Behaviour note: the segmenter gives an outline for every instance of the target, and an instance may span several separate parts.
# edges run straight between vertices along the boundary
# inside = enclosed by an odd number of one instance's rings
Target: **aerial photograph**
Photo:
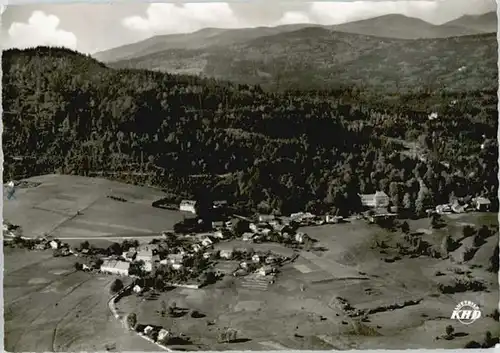
[[[6,5],[2,11],[0,39],[2,53],[3,245],[4,348],[8,352],[238,351],[492,348],[499,343],[498,98],[497,8],[495,0],[267,1],[246,2],[158,3],[143,2]]]

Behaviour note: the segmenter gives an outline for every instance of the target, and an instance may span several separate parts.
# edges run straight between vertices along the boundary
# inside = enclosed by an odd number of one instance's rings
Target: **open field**
[[[150,203],[165,196],[162,192],[151,188],[135,186],[102,179],[63,175],[46,175],[26,179],[42,183],[38,186],[33,188],[18,189],[16,193],[17,198],[4,203],[4,219],[22,227],[24,236],[33,237],[45,234],[50,234],[58,238],[90,238],[103,237],[107,235],[145,235],[171,229],[175,223],[182,219],[184,215],[180,212],[153,208]],[[122,202],[107,198],[108,196],[120,197],[128,201]]]
[[[75,261],[73,257],[53,258],[50,251],[24,253],[24,250],[5,248],[4,293],[5,331],[5,350],[10,351],[29,351],[34,352],[57,351],[105,351],[105,345],[115,345],[117,351],[133,350],[150,351],[159,350],[156,346],[126,331],[108,310],[107,303],[110,297],[109,286],[113,277],[97,276],[82,272],[73,272],[73,265]]]
[[[125,312],[137,312],[140,323],[161,325],[192,337],[193,343],[183,347],[189,349],[234,350],[317,349],[351,349],[460,348],[473,339],[481,343],[488,329],[495,336],[499,334],[498,323],[488,316],[498,305],[497,275],[486,271],[488,260],[498,239],[497,235],[490,236],[468,263],[456,264],[451,258],[437,259],[426,256],[402,256],[399,261],[385,262],[390,255],[391,246],[402,237],[401,232],[390,233],[363,221],[353,221],[352,223],[302,228],[319,242],[314,245],[325,248],[320,251],[300,252],[300,256],[296,261],[281,268],[274,284],[265,284],[262,279],[252,287],[249,279],[226,276],[220,283],[197,290],[177,289],[161,294],[159,300],[147,300],[134,296],[125,297],[117,305]],[[447,227],[423,236],[431,243],[434,236],[438,244],[446,230],[460,241],[463,223],[482,224],[496,224],[494,215],[476,213],[446,218]],[[441,294],[438,288],[439,283],[455,278],[460,271],[469,271],[470,278],[483,280],[487,287],[487,291]],[[479,305],[483,316],[472,325],[464,325],[449,318],[457,303],[468,299]],[[207,316],[204,318],[192,318],[187,315],[176,318],[161,317],[157,312],[162,299],[168,304],[174,302],[181,308],[196,309]],[[221,248],[244,246],[259,250],[275,250],[292,251],[277,244],[246,244],[242,242],[228,242],[217,246]],[[217,335],[225,326],[238,330],[240,341],[230,344],[217,343]],[[365,318],[350,315],[339,303],[337,297],[345,298],[356,309],[370,311]],[[451,341],[436,337],[444,335],[446,325],[453,325],[457,334]],[[221,261],[217,267],[229,273],[237,267],[236,261]],[[374,246],[378,239],[387,241],[389,254],[380,253],[381,249]],[[409,221],[412,229],[428,227],[428,220]],[[444,272],[446,276],[436,277],[436,271]],[[214,321],[214,325],[207,325],[207,321]]]

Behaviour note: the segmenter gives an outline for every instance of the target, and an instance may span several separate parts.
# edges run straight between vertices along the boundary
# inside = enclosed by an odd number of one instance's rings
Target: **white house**
[[[100,268],[101,272],[102,272],[119,275],[124,276],[128,275],[129,267],[130,269],[130,264],[129,262],[114,260],[107,260],[105,261],[104,261]]]
[[[199,252],[201,250],[201,246],[198,244],[194,244],[193,243],[192,248],[194,252]]]
[[[217,230],[217,231],[213,233],[214,238],[220,239],[224,239],[224,232],[221,230]]]
[[[276,262],[277,262],[278,259],[274,256],[272,255],[270,255],[266,257],[265,262],[267,264],[272,264]]]
[[[226,200],[217,200],[212,203],[212,208],[216,209],[226,207],[228,206],[228,201]]]
[[[299,232],[295,234],[295,241],[300,242],[298,243],[302,243],[304,240],[304,238],[306,234],[302,232]]]
[[[256,233],[260,231],[259,230],[258,226],[254,223],[250,223],[249,226],[249,228],[251,231]]]
[[[261,260],[259,255],[258,254],[254,254],[252,257],[252,261],[256,263],[260,263]]]
[[[142,292],[143,290],[139,285],[135,285],[133,288],[133,291],[138,294]]]
[[[196,201],[192,200],[182,200],[180,204],[179,209],[181,211],[189,212],[194,214],[198,213],[196,211]]]
[[[212,256],[213,252],[212,251],[208,251],[203,253],[203,258],[208,259]]]
[[[133,261],[135,258],[137,254],[136,248],[132,247],[130,248],[129,248],[127,252],[123,255],[124,259],[128,261]]]
[[[363,205],[363,206],[367,207],[376,208],[388,207],[390,199],[386,193],[382,191],[378,191],[374,194],[370,194],[360,195],[361,201]]]
[[[231,259],[233,255],[233,251],[231,250],[221,250],[220,253],[220,257],[226,259]]]
[[[266,215],[262,214],[258,216],[258,221],[261,222],[267,222],[271,221],[275,219],[275,216],[273,215]]]
[[[212,224],[212,228],[215,229],[220,229],[224,228],[225,224],[224,221],[213,221]]]
[[[246,232],[242,234],[242,240],[245,241],[251,241],[254,235],[253,233]]]
[[[153,250],[149,248],[143,248],[138,251],[136,257],[134,258],[138,261],[151,262],[153,258]]]
[[[268,235],[272,230],[268,228],[265,228],[261,230],[261,233],[265,235]]]
[[[326,215],[325,219],[327,224],[328,223],[337,223],[342,220],[342,217],[338,216],[328,215]]]
[[[266,276],[274,272],[274,268],[273,268],[270,266],[263,266],[258,270],[258,274],[262,276]]]
[[[165,341],[172,337],[172,334],[168,331],[167,330],[162,328],[158,333],[158,341]]]
[[[475,208],[479,211],[489,211],[491,206],[491,201],[488,199],[484,197],[478,197],[474,199]]]
[[[150,334],[153,332],[153,327],[152,327],[148,325],[148,326],[145,327],[143,332],[144,332],[145,335],[149,335]]]
[[[184,254],[178,253],[176,254],[168,254],[165,260],[165,263],[168,264],[182,263],[184,259]]]
[[[58,249],[60,244],[59,243],[59,242],[55,240],[51,240],[53,241],[49,241],[51,242],[49,243],[52,249]]]
[[[207,237],[203,239],[202,238],[201,245],[205,247],[209,247],[213,245],[213,241],[209,238]]]
[[[171,265],[173,269],[178,270],[182,268],[183,266],[183,264],[179,263],[174,263]]]
[[[247,269],[248,267],[248,263],[244,261],[240,263],[240,267],[244,269]]]

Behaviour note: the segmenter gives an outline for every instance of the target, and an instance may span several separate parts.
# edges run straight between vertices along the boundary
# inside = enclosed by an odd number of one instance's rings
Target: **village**
[[[378,286],[375,273],[368,278],[365,268],[373,266],[389,266],[399,258],[403,261],[418,261],[419,255],[435,261],[436,268],[443,267],[437,253],[446,254],[437,247],[430,251],[427,244],[440,243],[441,231],[433,225],[441,217],[453,224],[452,216],[477,218],[492,208],[490,200],[479,198],[457,201],[448,205],[440,205],[426,211],[430,222],[421,217],[410,218],[403,210],[393,207],[387,194],[379,191],[369,195],[359,195],[364,211],[349,217],[332,214],[319,215],[308,212],[297,212],[286,216],[260,213],[241,215],[234,211],[228,201],[214,201],[203,209],[195,200],[181,200],[168,211],[159,209],[157,215],[175,214],[177,219],[172,228],[151,234],[139,234],[120,237],[78,238],[49,235],[24,237],[22,228],[3,220],[4,246],[52,254],[53,261],[71,262],[74,271],[84,277],[107,278],[110,284],[110,309],[125,328],[158,345],[173,347],[180,341],[183,347],[193,340],[209,347],[244,341],[257,334],[249,323],[259,317],[258,313],[247,308],[244,315],[237,311],[226,313],[228,322],[213,323],[229,300],[236,311],[239,306],[252,306],[254,302],[282,304],[284,311],[278,311],[300,325],[301,316],[295,313],[294,296],[314,296],[321,299],[319,309],[327,304],[332,290],[341,293],[342,289],[330,281],[342,280],[354,282],[371,279],[374,286]],[[366,242],[382,256],[359,265],[342,259],[346,250]],[[126,208],[133,204],[107,197],[106,205]],[[430,233],[439,233],[433,241],[431,235],[414,235],[430,224]],[[230,317],[256,315],[238,324],[231,323]],[[450,252],[450,258],[460,264],[464,261]],[[263,342],[247,343],[246,348],[254,348]],[[281,335],[285,341],[291,329],[284,329]],[[486,240],[494,233],[488,229],[488,235],[480,235]],[[206,323],[198,317],[210,316]],[[160,309],[151,302],[160,301]],[[288,294],[290,290],[296,292],[292,297]],[[152,207],[160,203],[154,200]],[[385,296],[383,300],[388,301],[390,296]],[[293,339],[301,340],[299,334]],[[470,235],[477,231],[469,230]],[[195,299],[201,296],[207,299]]]

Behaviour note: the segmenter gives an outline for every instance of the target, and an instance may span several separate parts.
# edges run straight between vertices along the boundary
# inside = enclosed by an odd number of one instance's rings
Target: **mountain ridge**
[[[404,39],[435,38],[469,35],[496,31],[496,13],[493,12],[478,16],[465,16],[440,25],[435,25],[419,19],[396,14],[391,14],[342,24],[326,26],[315,24],[297,24],[268,27],[263,26],[252,28],[227,29],[219,28],[205,28],[191,33],[154,36],[139,42],[128,44],[93,54],[96,59],[105,62],[113,62],[143,56],[170,49],[202,49],[214,46],[224,46],[236,44],[261,37],[288,32],[307,27],[322,27],[336,31],[380,37]],[[484,23],[483,28],[477,23]]]

